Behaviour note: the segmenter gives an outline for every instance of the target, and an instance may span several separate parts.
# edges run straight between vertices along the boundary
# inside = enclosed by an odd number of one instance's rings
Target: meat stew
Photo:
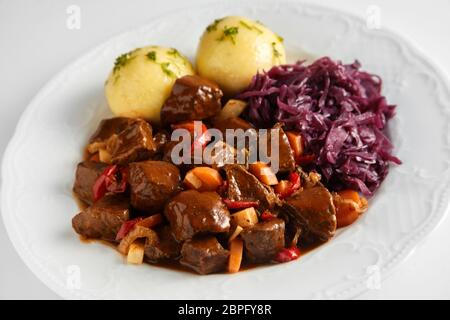
[[[345,216],[347,210],[355,210],[358,215],[366,209],[367,203],[363,197],[330,191],[320,181],[320,175],[314,172],[305,172],[294,156],[299,154],[288,138],[289,128],[278,124],[273,128],[279,130],[279,172],[271,172],[268,163],[236,163],[221,165],[203,163],[186,165],[176,163],[169,152],[177,145],[170,137],[175,128],[194,128],[194,121],[199,121],[207,129],[217,128],[221,132],[228,128],[256,129],[242,117],[234,115],[226,120],[220,116],[222,109],[222,92],[216,84],[196,76],[187,76],[178,79],[161,111],[162,126],[153,125],[145,120],[120,117],[102,120],[87,144],[88,159],[78,164],[73,189],[75,196],[87,206],[71,220],[74,230],[85,238],[106,240],[114,244],[130,263],[141,263],[145,261],[151,264],[176,265],[201,274],[205,274],[229,271],[243,269],[251,265],[286,262],[298,258],[305,247],[315,246],[332,238],[337,228],[337,212]],[[200,135],[191,129],[193,151],[197,147],[203,150],[213,141],[202,131]]]

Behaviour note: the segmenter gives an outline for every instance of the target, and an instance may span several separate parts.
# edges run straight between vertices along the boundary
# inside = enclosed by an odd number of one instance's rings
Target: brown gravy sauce
[[[180,264],[178,260],[164,260],[157,263],[149,262],[144,260],[145,264],[149,265],[153,267],[162,268],[194,274],[198,274],[189,268],[184,266]],[[116,251],[120,254],[117,250],[117,244],[115,243],[103,240],[86,238],[82,236],[79,236],[80,241],[85,244],[100,243]],[[243,263],[240,268],[239,272],[242,272],[252,270],[258,267],[267,266],[274,266],[279,264],[277,263],[271,263],[257,264]],[[301,255],[299,259],[321,245],[321,243],[306,247],[300,247]],[[216,274],[225,274],[228,272],[224,271]]]

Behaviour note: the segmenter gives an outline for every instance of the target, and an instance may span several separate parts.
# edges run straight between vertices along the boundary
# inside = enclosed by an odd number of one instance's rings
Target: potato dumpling
[[[202,36],[198,47],[196,60],[197,70],[200,75],[218,83],[227,96],[232,96],[238,93],[247,87],[251,81],[252,77],[259,71],[267,70],[276,65],[283,64],[286,62],[285,51],[282,38],[260,23],[243,17],[235,16],[229,16],[215,21],[207,27]]]
[[[117,58],[114,67],[107,80],[105,86],[105,92],[108,103],[112,112],[117,116],[136,117],[143,118],[155,124],[159,124],[160,120],[160,111],[163,104],[170,94],[173,85],[176,79],[185,75],[190,75],[194,74],[193,68],[187,58],[182,55],[175,49],[156,46],[149,46],[136,49]]]

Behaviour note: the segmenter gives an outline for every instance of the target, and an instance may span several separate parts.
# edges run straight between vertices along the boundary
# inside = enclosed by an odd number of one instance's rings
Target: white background
[[[214,2],[210,0],[165,0],[161,1],[141,0],[128,1],[118,0],[83,1],[79,0],[34,0],[0,0],[0,155],[2,155],[13,132],[18,119],[28,103],[41,87],[56,73],[67,64],[91,48],[120,32],[145,24],[153,18],[178,8],[189,10],[189,6]],[[410,40],[440,66],[449,76],[450,72],[450,0],[408,0],[330,0],[328,1],[308,1],[333,7],[365,17],[368,6],[377,5],[381,10],[381,25],[396,31]],[[419,298],[450,299],[450,214],[443,222],[387,280],[383,282],[380,290],[373,290],[359,297],[365,299],[388,299]],[[0,299],[54,299],[58,297],[38,280],[18,257],[8,238],[2,220],[0,223]],[[73,3],[81,8],[81,30],[67,30],[66,25],[67,14],[65,9]],[[245,1],[237,0],[236,5]]]

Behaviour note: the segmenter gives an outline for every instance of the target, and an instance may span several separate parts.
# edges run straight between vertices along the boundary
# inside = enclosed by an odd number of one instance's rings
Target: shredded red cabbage
[[[256,74],[249,87],[237,97],[250,103],[245,117],[255,125],[268,128],[277,122],[283,123],[286,127],[299,130],[305,141],[305,154],[313,154],[315,159],[310,167],[321,173],[325,183],[332,191],[350,188],[358,190],[367,195],[371,195],[380,185],[388,173],[389,162],[400,164],[400,160],[391,154],[393,145],[383,132],[389,119],[394,116],[395,106],[387,103],[386,99],[381,93],[382,82],[379,77],[360,70],[360,63],[344,64],[334,61],[327,57],[323,57],[308,65],[301,61],[291,65],[276,66],[267,72]]]

